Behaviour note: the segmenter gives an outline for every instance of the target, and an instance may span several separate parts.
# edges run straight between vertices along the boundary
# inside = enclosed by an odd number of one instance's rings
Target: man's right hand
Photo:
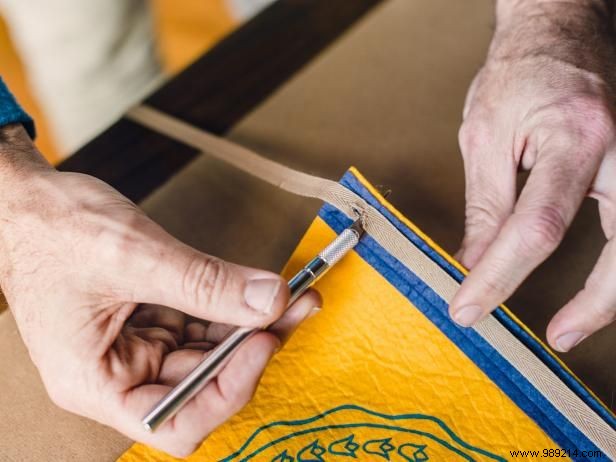
[[[103,182],[87,175],[58,172],[43,161],[20,125],[0,129],[0,281],[23,338],[52,400],[63,408],[113,427],[130,437],[179,456],[190,454],[211,431],[247,404],[270,357],[299,322],[311,314],[321,303],[319,295],[310,290],[280,320],[289,298],[288,287],[280,275],[228,263],[202,253],[176,240],[151,220],[129,200]],[[220,375],[153,435],[142,428],[140,419],[185,375],[222,336],[228,325],[263,326],[279,320],[271,331],[256,334],[236,354]]]

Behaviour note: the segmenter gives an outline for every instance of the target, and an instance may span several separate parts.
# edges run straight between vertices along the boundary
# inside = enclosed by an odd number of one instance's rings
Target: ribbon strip
[[[200,129],[148,106],[142,105],[129,110],[127,118],[142,125],[201,151],[288,192],[302,196],[316,198],[329,203],[354,220],[360,213],[366,232],[394,257],[426,283],[444,300],[449,304],[460,284],[413,244],[376,209],[356,194],[335,181],[311,175],[295,170],[263,157],[249,149]],[[494,348],[570,421],[578,428],[609,457],[616,459],[616,431],[595,412],[558,377],[530,350],[495,318],[490,315],[474,327],[477,333]]]

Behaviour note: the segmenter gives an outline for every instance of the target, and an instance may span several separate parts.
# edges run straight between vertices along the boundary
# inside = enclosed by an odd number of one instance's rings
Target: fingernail
[[[268,314],[272,312],[272,308],[275,298],[279,291],[281,282],[277,279],[256,279],[248,281],[244,291],[244,297],[247,304],[255,310],[264,314]]]
[[[461,308],[455,312],[452,316],[455,322],[465,327],[469,327],[476,323],[481,317],[484,311],[479,306],[475,305],[469,305]]]
[[[322,309],[321,307],[313,307],[306,317],[306,319],[312,318],[314,316],[319,313]]]
[[[571,332],[562,335],[557,338],[555,342],[557,350],[561,352],[566,352],[577,346],[580,342],[586,338],[585,334],[581,332]]]

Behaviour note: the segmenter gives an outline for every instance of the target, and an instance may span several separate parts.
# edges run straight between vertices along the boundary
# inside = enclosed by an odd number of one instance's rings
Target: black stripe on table
[[[216,134],[223,134],[310,61],[381,0],[279,0],[231,34],[184,71],[147,99],[148,104]],[[134,201],[141,200],[196,156],[195,150],[126,120],[122,119],[58,166],[60,170],[87,173],[106,181]]]

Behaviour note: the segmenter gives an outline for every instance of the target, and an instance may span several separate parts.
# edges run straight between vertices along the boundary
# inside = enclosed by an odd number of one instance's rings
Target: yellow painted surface
[[[173,74],[177,73],[197,58],[237,25],[230,15],[224,0],[183,0],[179,2],[175,0],[151,0],[154,8],[160,50],[166,70]]]
[[[254,399],[242,412],[210,436],[190,461],[243,460],[287,462],[302,460],[298,455],[304,448],[303,460],[320,460],[313,455],[320,452],[324,461],[354,460],[361,461],[385,460],[373,452],[387,451],[391,461],[423,460],[414,452],[420,450],[433,461],[462,461],[465,454],[476,460],[494,460],[489,454],[509,459],[509,450],[556,448],[556,444],[530,419],[476,366],[418,310],[376,271],[353,252],[316,285],[324,299],[323,311],[303,324],[288,344],[275,358],[265,374]],[[317,218],[293,255],[284,274],[289,276],[334,238],[334,233],[321,219]],[[142,445],[136,445],[118,460],[123,462],[175,460]],[[260,427],[279,421],[299,421],[313,418],[308,421],[274,425],[258,433]],[[335,455],[335,451],[349,451],[354,448],[356,459]],[[241,453],[227,459],[243,447]],[[332,411],[321,418],[314,417]]]
[[[165,69],[168,73],[175,74],[184,68],[236,26],[235,22],[229,14],[224,0],[183,0],[179,2],[175,0],[152,0],[156,21],[157,38]],[[54,143],[53,136],[44,115],[28,85],[26,75],[18,55],[13,46],[6,26],[0,17],[0,74],[20,103],[35,120],[38,134],[36,144],[48,160],[53,163],[60,161],[60,155]]]

